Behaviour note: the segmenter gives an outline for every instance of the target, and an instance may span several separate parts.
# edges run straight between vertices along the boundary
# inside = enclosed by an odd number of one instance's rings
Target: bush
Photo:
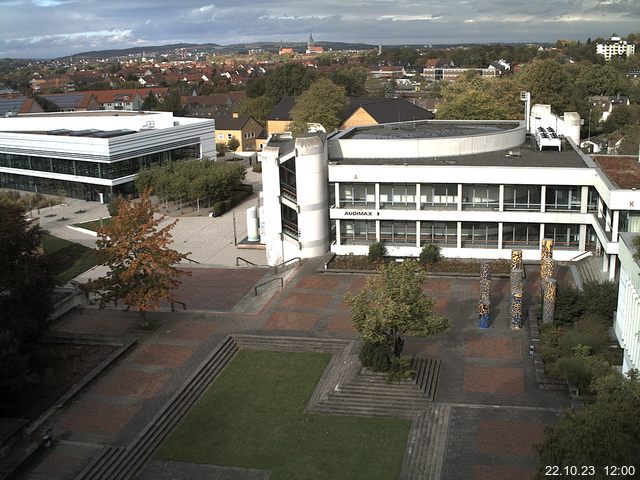
[[[257,173],[262,173],[262,163],[256,161],[253,165],[252,170]]]
[[[420,256],[420,262],[424,265],[429,265],[437,263],[441,257],[441,250],[439,246],[435,244],[425,244],[422,249]]]
[[[385,372],[389,370],[391,364],[391,360],[389,356],[389,351],[386,345],[381,342],[377,343],[367,342],[363,342],[360,350],[359,357],[360,361],[364,367],[371,368],[372,370]]]
[[[369,259],[375,261],[379,261],[383,259],[387,254],[387,248],[383,241],[379,241],[381,242],[376,242],[372,243],[369,247],[368,256]]]
[[[582,303],[584,313],[599,319],[604,325],[608,326],[612,324],[613,318],[613,312],[617,309],[618,289],[618,284],[615,282],[585,282],[583,286]]]
[[[564,356],[571,354],[578,345],[582,345],[589,348],[588,354],[601,354],[607,352],[610,341],[607,328],[596,317],[588,316],[577,321],[572,327],[565,331],[559,341],[559,346]]]
[[[584,312],[583,295],[581,291],[564,282],[558,282],[557,287],[554,321],[555,323],[566,324],[571,324],[580,318]]]
[[[412,355],[401,355],[399,356],[392,356],[387,375],[387,381],[389,382],[400,381],[413,378],[415,375],[415,369],[412,368]]]

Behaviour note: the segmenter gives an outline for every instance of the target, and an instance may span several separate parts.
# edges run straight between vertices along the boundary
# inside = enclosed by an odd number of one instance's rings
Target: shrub
[[[16,397],[24,390],[29,380],[28,357],[20,352],[20,341],[12,332],[6,331],[0,331],[0,406],[8,408],[14,405],[17,399]]]
[[[401,355],[392,357],[387,373],[387,382],[401,381],[415,377],[415,369],[412,368],[412,355]]]
[[[255,162],[252,168],[253,172],[260,173],[262,173],[262,163],[260,162]]]
[[[557,286],[556,300],[554,320],[557,323],[561,323],[570,324],[577,320],[582,316],[584,312],[583,295],[581,291],[564,282],[559,282]]]
[[[617,305],[618,289],[617,283],[613,282],[585,282],[583,286],[582,304],[584,313],[599,319],[603,324],[608,326],[612,324],[613,313],[616,309]]]
[[[389,357],[389,350],[383,342],[374,343],[372,342],[363,342],[359,354],[359,358],[363,366],[378,371],[385,372],[389,370],[391,364],[391,360]]]
[[[563,355],[568,355],[572,353],[577,346],[582,345],[588,347],[588,354],[601,354],[607,351],[610,342],[608,332],[608,328],[603,325],[597,317],[588,316],[576,322],[573,327],[566,330],[559,341],[559,345]]]
[[[424,265],[428,265],[437,263],[441,257],[441,250],[439,246],[435,244],[425,244],[422,249],[420,256],[420,262]]]
[[[368,255],[369,259],[375,261],[379,261],[383,259],[387,254],[387,248],[383,241],[375,242],[371,244],[370,243]]]

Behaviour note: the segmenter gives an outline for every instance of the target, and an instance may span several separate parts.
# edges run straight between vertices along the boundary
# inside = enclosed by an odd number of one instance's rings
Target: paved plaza
[[[125,447],[138,435],[202,361],[227,334],[239,333],[350,339],[356,339],[343,298],[345,293],[363,288],[364,275],[317,273],[320,260],[309,260],[289,273],[289,279],[282,291],[272,290],[267,300],[249,312],[237,313],[238,306],[253,296],[253,285],[270,274],[261,268],[195,269],[179,293],[199,311],[159,312],[149,315],[161,325],[155,332],[136,333],[137,314],[119,309],[100,310],[90,307],[76,309],[56,323],[52,329],[59,332],[137,339],[138,346],[49,420],[57,443],[22,477],[30,479],[71,479],[97,456],[104,445]],[[435,301],[435,309],[452,320],[451,332],[426,339],[407,339],[406,350],[439,358],[442,366],[435,402],[451,408],[442,473],[444,479],[530,478],[536,467],[534,445],[542,440],[545,425],[554,424],[568,404],[566,393],[540,390],[535,382],[532,358],[528,355],[528,330],[513,332],[508,325],[508,279],[495,278],[492,285],[493,324],[486,331],[477,327],[476,305],[479,292],[477,278],[431,277],[425,283],[425,290]],[[535,292],[539,277],[532,267],[526,278],[527,291]]]

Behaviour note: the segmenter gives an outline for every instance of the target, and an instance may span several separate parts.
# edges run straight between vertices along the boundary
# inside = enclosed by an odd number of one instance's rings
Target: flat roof
[[[358,127],[337,139],[408,139],[460,137],[498,133],[519,127],[520,123],[515,121],[425,121],[423,122],[405,122],[362,127]]]
[[[60,112],[31,113],[29,114],[22,114],[14,118],[31,117],[61,117],[65,118],[74,117],[82,117],[125,116],[157,115],[160,112],[135,111],[113,110],[90,110],[86,111]]]
[[[640,165],[639,158],[635,156],[602,156],[592,155],[592,157],[605,174],[617,188],[626,189],[640,188]]]
[[[589,168],[580,155],[569,145],[565,143],[565,150],[561,151],[555,150],[549,150],[539,151],[535,145],[535,141],[531,139],[517,148],[476,154],[446,157],[406,158],[344,158],[328,159],[333,164],[356,165],[410,165],[443,166],[521,167],[556,168]]]

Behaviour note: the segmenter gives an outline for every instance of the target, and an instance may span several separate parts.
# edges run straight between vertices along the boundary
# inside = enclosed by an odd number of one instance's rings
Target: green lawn
[[[44,235],[42,242],[43,252],[48,258],[56,283],[63,284],[96,265],[99,264],[96,250],[50,235]]]
[[[316,353],[288,353],[246,350],[240,352],[163,444],[155,455],[160,459],[260,469],[272,471],[271,480],[335,480],[339,479],[386,480],[398,478],[410,428],[410,421],[403,419],[353,417],[305,414],[304,408],[330,359],[330,354]]]
[[[105,218],[101,220],[94,220],[82,223],[74,224],[75,227],[78,227],[93,231],[97,231],[101,226],[110,226],[113,222],[112,218],[108,217],[110,218]]]

